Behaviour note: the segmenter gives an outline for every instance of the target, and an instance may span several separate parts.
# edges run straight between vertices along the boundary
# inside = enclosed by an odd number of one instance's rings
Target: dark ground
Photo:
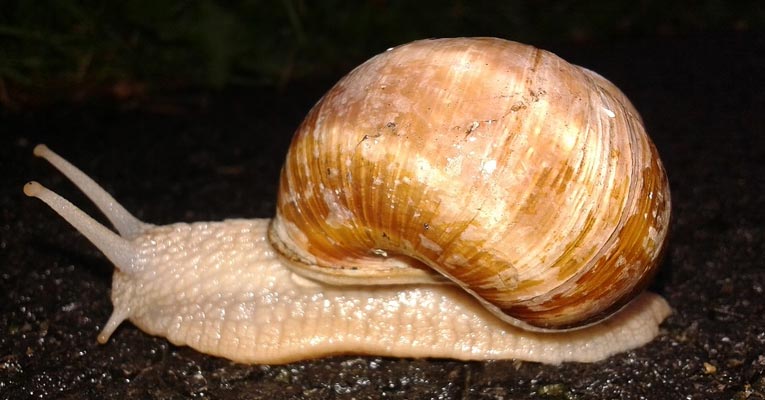
[[[228,217],[263,217],[271,215],[280,160],[297,123],[330,83],[281,90],[210,95],[184,94],[132,103],[93,102],[2,113],[0,215],[0,398],[305,398],[530,398],[765,399],[765,83],[765,36],[742,33],[668,38],[596,45],[547,47],[571,61],[599,71],[623,89],[640,110],[665,162],[673,193],[673,223],[668,251],[654,289],[666,296],[676,312],[665,322],[663,334],[649,345],[599,363],[552,366],[519,362],[464,362],[363,357],[339,357],[280,366],[244,366],[172,346],[162,339],[148,336],[126,322],[105,346],[94,339],[111,311],[109,296],[111,265],[89,243],[39,201],[22,196],[22,183],[36,178],[96,216],[96,210],[51,167],[31,155],[33,145],[42,141],[93,176],[141,219],[155,223],[217,219]]]

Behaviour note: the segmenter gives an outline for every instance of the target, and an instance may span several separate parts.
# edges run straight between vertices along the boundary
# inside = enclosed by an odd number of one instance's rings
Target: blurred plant
[[[221,88],[229,86],[278,85],[297,79],[315,79],[344,71],[371,55],[393,45],[425,37],[469,35],[491,35],[532,42],[606,40],[616,35],[655,35],[710,30],[752,29],[763,26],[765,11],[758,1],[701,0],[693,8],[660,0],[625,2],[602,0],[587,2],[561,1],[506,1],[488,5],[466,0],[447,2],[428,0],[413,2],[386,0],[341,1],[275,0],[192,0],[107,2],[66,0],[51,2],[5,0],[0,11],[0,101],[7,86],[41,92],[111,86],[129,94],[132,90],[184,87]]]

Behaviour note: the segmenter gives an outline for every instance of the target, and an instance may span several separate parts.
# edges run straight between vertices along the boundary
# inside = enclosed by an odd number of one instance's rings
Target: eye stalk
[[[118,235],[98,222],[67,200],[37,182],[33,181],[24,185],[24,193],[30,197],[35,197],[41,200],[73,226],[101,251],[117,268],[126,273],[133,271],[137,253],[130,241]]]
[[[94,181],[80,170],[51,150],[45,144],[38,144],[33,150],[34,155],[47,161],[68,178],[91,200],[108,219],[116,229],[122,237],[130,239],[139,235],[151,226],[139,220],[130,213],[107,192]]]

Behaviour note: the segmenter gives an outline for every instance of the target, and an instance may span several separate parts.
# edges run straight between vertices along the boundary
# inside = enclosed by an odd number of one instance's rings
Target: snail
[[[139,221],[85,174],[42,144],[33,149],[73,182],[105,213],[118,235],[35,181],[27,184],[23,192],[44,201],[98,247],[115,266],[111,294],[114,310],[97,339],[103,344],[126,318],[143,331],[209,354],[244,363],[280,363],[339,354],[368,354],[399,357],[433,357],[472,360],[509,358],[549,363],[597,361],[652,341],[671,309],[661,296],[643,291],[655,272],[665,245],[670,216],[670,194],[665,170],[636,110],[622,92],[601,76],[534,47],[496,38],[458,38],[414,41],[377,55],[350,72],[322,97],[298,127],[282,168],[274,219],[241,219],[156,226]]]

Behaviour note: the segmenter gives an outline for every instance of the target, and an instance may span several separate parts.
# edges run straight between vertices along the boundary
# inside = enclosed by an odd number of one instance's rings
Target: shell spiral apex
[[[42,144],[33,153],[51,163],[85,193],[107,217],[116,233],[37,182],[26,184],[23,193],[41,199],[91,241],[115,265],[111,295],[114,311],[97,339],[104,344],[125,319],[149,334],[164,336],[171,342],[243,363],[281,363],[336,354],[368,354],[399,357],[435,357],[471,360],[511,358],[544,362],[595,361],[653,340],[671,309],[660,296],[642,292],[658,266],[669,226],[670,196],[666,173],[634,107],[615,86],[597,74],[533,47],[494,38],[460,38],[417,41],[382,53],[353,70],[320,99],[298,128],[282,168],[275,218],[153,225],[139,221],[88,176]]]
[[[588,324],[617,310],[643,289],[655,270],[667,231],[671,201],[665,171],[634,107],[614,85],[589,70],[570,64],[551,53],[521,44],[493,38],[428,39],[397,47],[368,60],[341,80],[316,104],[297,131],[283,167],[276,217],[271,228],[272,241],[297,270],[308,270],[315,278],[332,282],[389,283],[425,280],[435,271],[466,289],[502,317],[521,326],[559,329]]]

